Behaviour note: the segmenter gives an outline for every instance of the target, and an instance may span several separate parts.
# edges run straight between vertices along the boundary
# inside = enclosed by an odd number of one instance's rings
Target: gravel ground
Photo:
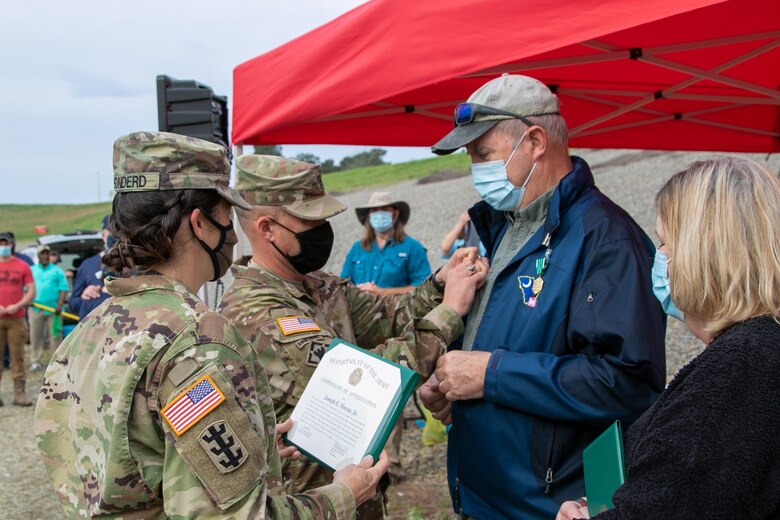
[[[32,433],[33,409],[10,406],[12,391],[11,371],[6,370],[0,386],[0,394],[6,403],[0,410],[0,422],[3,431],[0,448],[5,455],[0,458],[0,517],[6,519],[57,519],[63,516],[42,466]],[[597,186],[630,213],[655,241],[653,199],[657,191],[666,179],[692,161],[709,155],[705,153],[666,152],[614,150],[578,150],[578,154],[587,159],[595,173]],[[429,260],[434,269],[441,263],[438,244],[462,211],[478,200],[467,175],[442,182],[422,184],[411,181],[381,189],[409,203],[412,210],[407,232],[427,247]],[[411,424],[402,447],[402,457],[410,479],[391,490],[391,518],[406,518],[413,507],[429,518],[448,518],[449,501],[446,489],[445,445],[422,449],[418,430]],[[337,196],[351,208],[332,220],[337,240],[327,270],[340,272],[342,262],[353,242],[359,239],[361,230],[352,208],[366,203],[371,191],[362,191]],[[701,350],[702,344],[675,320],[670,320],[667,335],[667,374],[669,378]],[[28,383],[31,396],[39,390],[41,375],[32,373]],[[780,168],[780,153],[768,159],[770,170],[777,173]],[[752,154],[756,160],[768,162],[765,154]]]

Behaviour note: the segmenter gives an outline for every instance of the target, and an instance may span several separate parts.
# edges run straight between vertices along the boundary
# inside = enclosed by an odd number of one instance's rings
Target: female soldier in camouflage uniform
[[[266,376],[252,348],[223,316],[209,310],[194,294],[203,283],[223,275],[231,262],[236,237],[229,217],[230,205],[249,207],[229,186],[229,165],[224,148],[201,140],[171,134],[139,132],[119,138],[114,145],[115,196],[111,225],[118,244],[104,256],[104,263],[114,272],[138,272],[137,276],[108,280],[106,285],[112,297],[95,309],[62,344],[50,361],[36,409],[35,430],[49,475],[69,517],[178,518],[350,518],[359,504],[374,494],[375,485],[388,466],[385,456],[371,469],[370,459],[335,474],[334,483],[300,495],[276,496],[280,467],[274,416]]]

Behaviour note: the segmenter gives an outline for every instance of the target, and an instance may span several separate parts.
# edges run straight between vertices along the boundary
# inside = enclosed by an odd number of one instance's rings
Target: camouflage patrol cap
[[[232,205],[247,209],[252,207],[229,187],[230,167],[226,149],[220,145],[196,138],[171,133],[157,132],[134,132],[116,139],[113,150],[114,188],[117,193],[128,192],[155,191],[195,189],[214,189]]]
[[[325,192],[321,177],[320,166],[284,157],[252,154],[239,157],[236,162],[237,171],[236,188],[241,195],[252,204],[263,206],[281,206],[284,211],[303,220],[317,220],[326,219],[346,210],[346,206]]]

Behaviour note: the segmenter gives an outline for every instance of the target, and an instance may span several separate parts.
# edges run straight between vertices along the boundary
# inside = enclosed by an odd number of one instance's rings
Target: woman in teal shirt
[[[431,270],[427,257],[426,249],[416,240],[406,235],[404,229],[410,215],[410,206],[405,202],[392,200],[389,193],[377,192],[371,195],[368,205],[356,208],[356,214],[359,221],[364,227],[364,237],[353,245],[347,256],[341,273],[342,277],[348,278],[362,289],[382,295],[403,293],[411,290],[431,274]]]

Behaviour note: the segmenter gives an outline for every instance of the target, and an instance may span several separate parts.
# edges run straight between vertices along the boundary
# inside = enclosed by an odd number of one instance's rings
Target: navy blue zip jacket
[[[581,450],[617,418],[629,425],[656,400],[665,385],[665,316],[652,291],[651,276],[654,245],[630,216],[597,189],[587,163],[573,156],[573,170],[562,179],[552,196],[546,221],[502,272],[498,273],[473,345],[475,351],[492,352],[485,375],[484,398],[454,402],[448,454],[448,475],[455,510],[480,519],[553,519],[562,501],[584,495]],[[509,224],[504,214],[481,201],[468,211],[491,258]],[[543,274],[544,286],[534,302],[530,282],[536,277],[536,260],[545,257],[547,235],[550,248],[549,263]]]
[[[100,254],[95,254],[82,262],[77,271],[71,296],[68,303],[71,310],[79,315],[79,320],[83,320],[87,315],[104,301],[110,297],[109,293],[102,292],[98,298],[90,300],[83,300],[81,297],[87,286],[92,285],[104,286],[102,260]]]

